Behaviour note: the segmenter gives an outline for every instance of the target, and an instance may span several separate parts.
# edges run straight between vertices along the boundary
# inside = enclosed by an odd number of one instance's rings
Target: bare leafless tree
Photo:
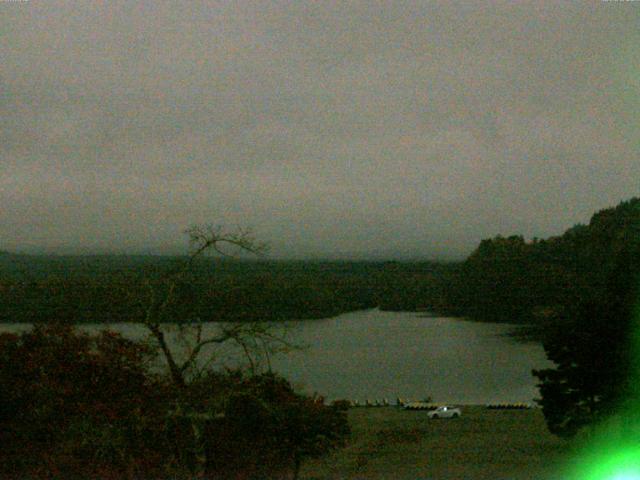
[[[264,358],[269,365],[271,354],[294,348],[283,335],[276,333],[272,326],[257,322],[220,322],[214,334],[206,334],[202,322],[182,323],[181,319],[170,318],[169,308],[176,300],[176,292],[179,282],[183,281],[193,272],[196,261],[211,252],[226,257],[247,253],[260,256],[266,253],[268,245],[256,241],[250,230],[246,229],[226,230],[221,227],[208,226],[193,226],[185,231],[190,240],[190,251],[186,258],[175,267],[155,280],[147,278],[145,282],[147,292],[146,299],[143,303],[143,316],[141,320],[155,340],[167,363],[174,386],[185,388],[188,375],[198,371],[199,367],[208,363],[199,358],[208,347],[231,342],[240,347],[244,353],[251,369],[254,374],[257,368],[257,359]],[[167,342],[167,323],[177,324],[182,338],[188,337],[185,343],[187,345],[185,358],[178,358],[174,348]]]
[[[189,254],[172,269],[157,277],[147,277],[145,282],[147,294],[143,301],[140,320],[152,335],[167,363],[173,384],[181,391],[185,391],[189,379],[206,369],[212,359],[210,347],[230,343],[239,346],[245,355],[252,373],[257,373],[259,358],[265,358],[269,366],[270,354],[290,350],[293,346],[269,324],[257,322],[218,322],[214,334],[210,332],[200,320],[191,318],[186,325],[182,318],[172,318],[171,305],[178,300],[176,291],[180,283],[186,280],[194,272],[196,261],[211,252],[226,257],[244,253],[263,255],[267,250],[267,245],[256,241],[250,230],[242,229],[231,231],[209,225],[192,227],[184,232],[189,236],[190,248]],[[177,398],[174,415],[189,421],[192,430],[195,459],[192,472],[197,479],[204,475],[207,460],[204,446],[203,425],[210,420],[212,413],[192,411]],[[172,325],[177,326],[179,335],[186,349],[181,359],[176,353],[176,345],[168,343],[166,334]]]

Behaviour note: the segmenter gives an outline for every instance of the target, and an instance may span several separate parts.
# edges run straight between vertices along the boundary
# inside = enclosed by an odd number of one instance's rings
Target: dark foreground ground
[[[430,479],[441,480],[462,479],[475,480],[562,479],[560,468],[566,455],[567,447],[564,442],[548,432],[540,410],[489,410],[479,406],[462,407],[462,418],[447,420],[429,420],[425,411],[405,411],[391,407],[350,409],[349,416],[353,434],[347,447],[324,459],[310,462],[303,466],[301,479]]]

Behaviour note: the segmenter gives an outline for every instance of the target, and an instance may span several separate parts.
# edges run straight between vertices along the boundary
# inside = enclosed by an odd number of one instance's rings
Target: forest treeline
[[[633,198],[618,205],[595,213],[588,225],[575,225],[560,236],[526,241],[520,234],[483,240],[464,262],[377,262],[240,260],[202,258],[178,285],[176,303],[170,317],[207,321],[267,321],[323,318],[355,310],[378,307],[384,310],[413,311],[426,310],[445,315],[470,317],[477,320],[542,325],[561,307],[578,303],[582,298],[596,298],[603,295],[612,272],[640,235],[640,198]],[[0,322],[47,322],[53,319],[70,323],[127,321],[147,298],[145,282],[168,271],[184,258],[157,256],[35,256],[0,253]]]
[[[443,284],[437,280],[454,266],[432,262],[374,262],[242,260],[203,258],[196,263],[185,278],[178,283],[170,317],[206,321],[269,321],[324,318],[355,310],[378,307],[399,310],[422,310],[430,308],[429,299],[436,297],[433,290]],[[35,322],[92,323],[129,321],[144,306],[148,292],[147,283],[169,271],[182,261],[184,257],[148,256],[65,256],[19,255],[5,253],[0,255],[0,322]]]
[[[480,320],[538,325],[546,328],[557,316],[557,312],[588,299],[604,299],[610,294],[611,282],[621,265],[640,256],[640,198],[633,198],[614,207],[602,210],[593,215],[588,225],[576,225],[559,236],[546,239],[534,239],[528,242],[521,236],[497,237],[483,241],[466,260],[439,280],[444,284],[437,290],[443,293],[442,297],[431,299],[435,309],[442,313],[465,316]]]

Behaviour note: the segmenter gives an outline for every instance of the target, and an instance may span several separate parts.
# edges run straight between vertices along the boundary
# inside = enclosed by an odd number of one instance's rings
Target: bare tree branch
[[[211,337],[203,340],[201,339],[197,340],[197,343],[187,358],[180,367],[180,371],[184,373],[187,369],[193,365],[203,347],[212,344],[220,344],[229,340],[233,337],[227,334],[221,336],[215,337]]]
[[[261,346],[266,355],[267,349],[272,353],[293,348],[285,340],[270,332],[268,328],[256,324],[246,325],[238,324],[231,327],[225,327],[218,335],[206,337],[203,333],[202,325],[195,326],[195,344],[188,348],[186,360],[179,364],[165,337],[165,333],[161,326],[167,315],[171,304],[176,301],[176,291],[179,284],[193,268],[196,261],[210,251],[226,257],[235,257],[234,252],[262,255],[268,251],[267,244],[258,242],[250,229],[242,228],[231,231],[211,225],[194,225],[185,231],[189,238],[190,252],[185,260],[154,282],[147,278],[144,283],[148,291],[148,297],[142,321],[156,340],[167,362],[174,383],[179,386],[185,386],[185,375],[189,372],[197,369],[198,358],[205,346],[232,341],[243,349],[251,365],[252,369],[256,369],[256,359],[252,357],[251,351],[257,352]]]
[[[234,257],[234,255],[224,249],[225,245],[234,247],[238,250],[256,255],[262,255],[266,253],[268,249],[268,245],[257,241],[250,229],[243,228],[239,228],[234,232],[225,231],[222,227],[218,227],[211,225],[201,226],[195,225],[184,231],[189,237],[191,247],[190,260],[191,264],[197,258],[210,249],[221,255]]]

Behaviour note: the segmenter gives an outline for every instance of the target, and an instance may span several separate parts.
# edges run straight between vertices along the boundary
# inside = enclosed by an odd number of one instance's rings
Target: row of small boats
[[[429,401],[409,401],[398,397],[394,406],[385,398],[380,400],[365,400],[361,402],[357,400],[341,400],[338,402],[346,407],[379,407],[396,406],[408,410],[434,410],[442,406],[446,406],[451,404],[433,403]],[[484,405],[486,409],[497,410],[523,410],[533,408],[533,405],[529,403],[497,403]]]

